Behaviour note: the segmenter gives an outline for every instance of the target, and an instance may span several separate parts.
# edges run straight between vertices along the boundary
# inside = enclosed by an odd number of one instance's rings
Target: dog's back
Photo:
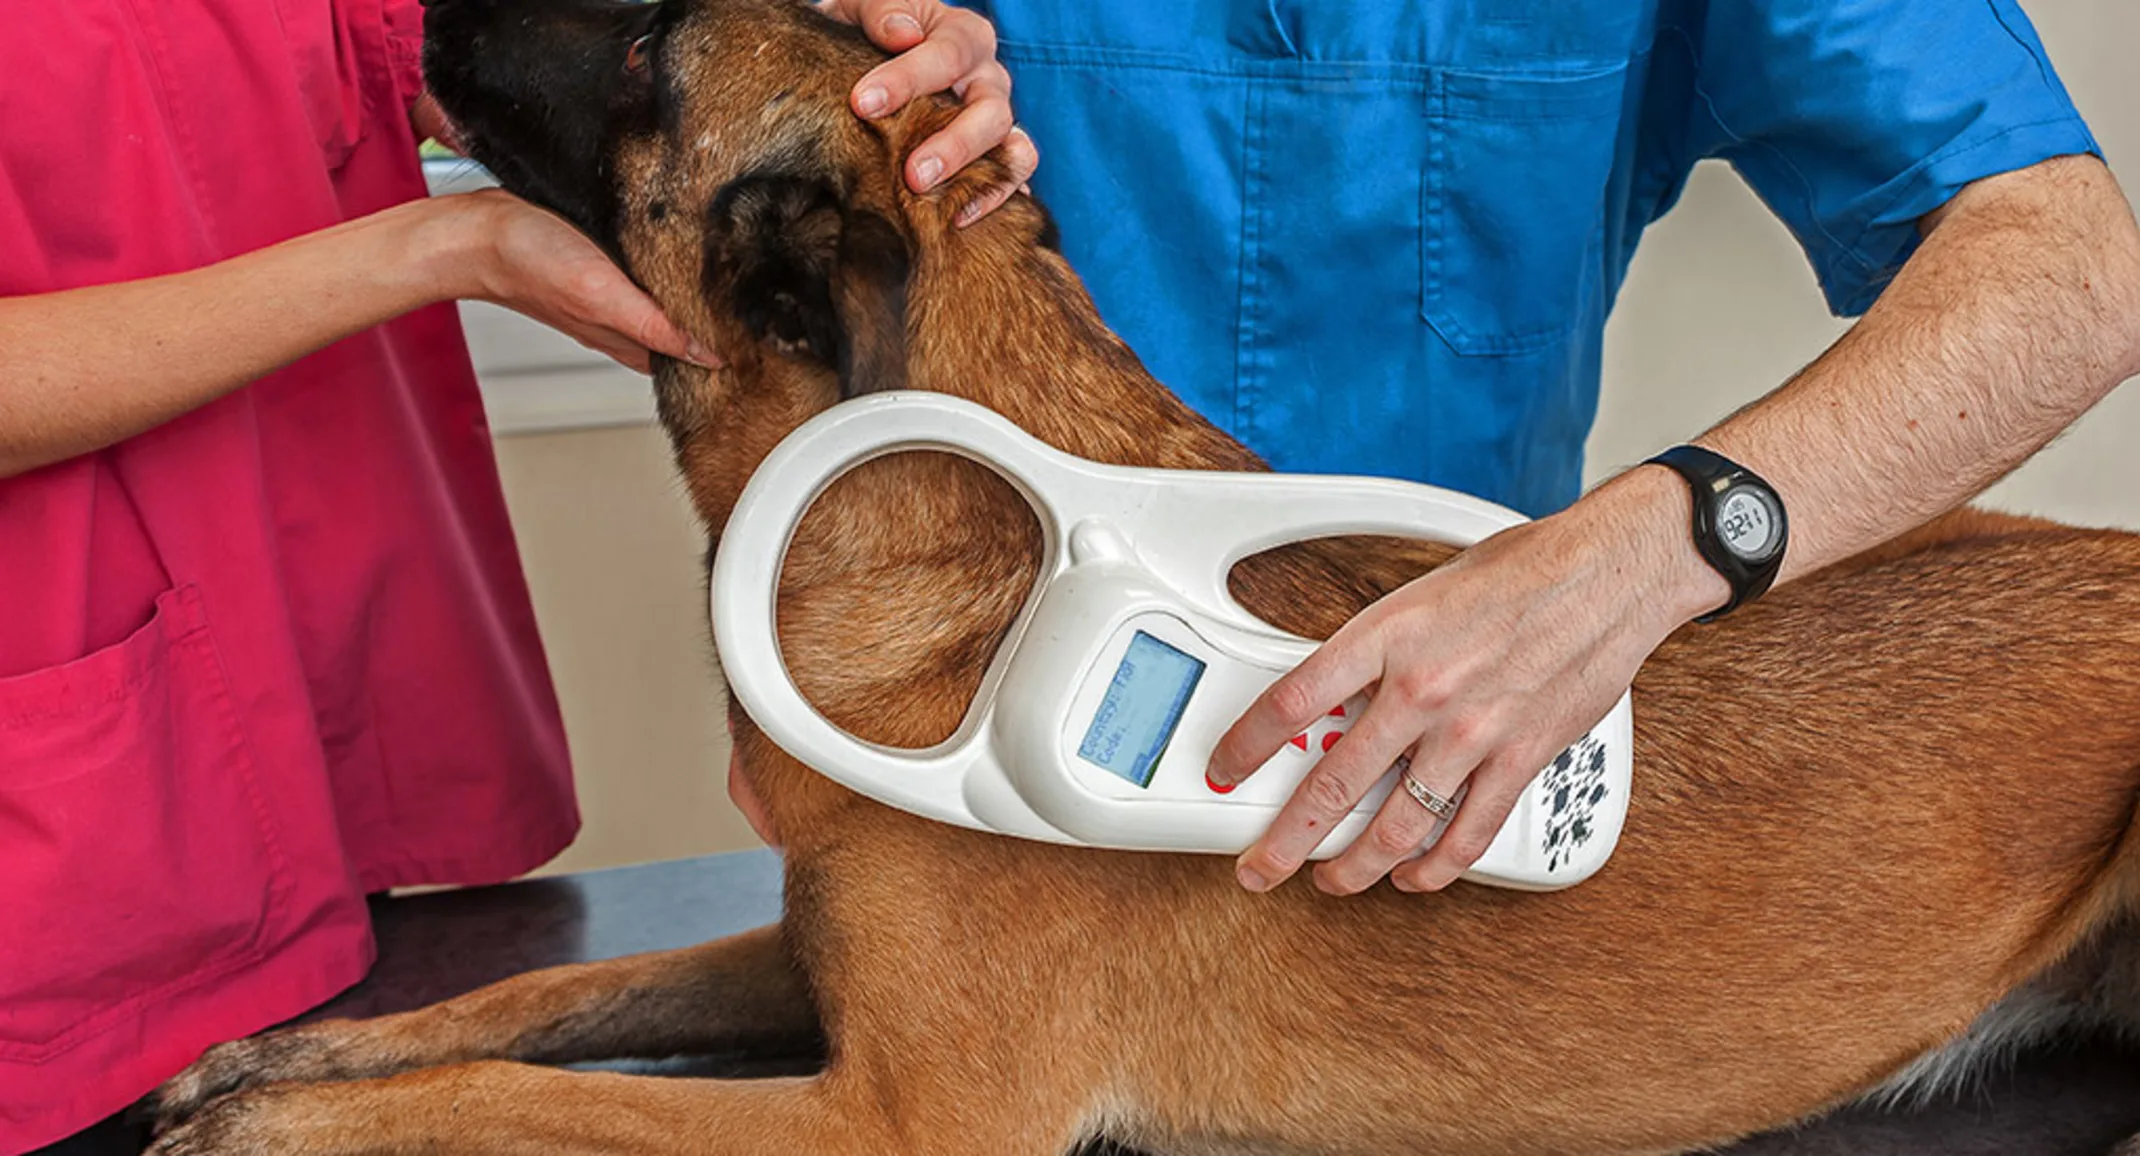
[[[736,717],[745,767],[790,840],[790,935],[859,1086],[1020,1089],[1012,1117],[973,1108],[1007,1136],[1048,1138],[1099,1128],[1169,1151],[1225,1143],[1253,1151],[1622,1151],[1672,1148],[1775,1125],[1889,1081],[2131,906],[2139,867],[2124,846],[2140,793],[2140,538],[1967,512],[1781,590],[1723,623],[1684,630],[1656,652],[1635,684],[1636,789],[1622,845],[1606,871],[1574,890],[1537,897],[1467,887],[1429,898],[1377,891],[1336,901],[1301,883],[1261,896],[1240,892],[1224,859],[1078,852],[950,830],[855,799],[784,756]],[[1101,323],[1029,203],[1014,203],[974,230],[955,230],[866,151],[832,161],[849,198],[841,220],[896,219],[906,252],[896,290],[828,263],[835,326],[858,348],[896,358],[895,382],[981,400],[1062,449],[1102,460],[1192,468],[1250,468],[1254,461],[1155,383]],[[1018,497],[969,463],[919,458],[872,462],[827,494],[799,532],[782,578],[781,637],[797,681],[830,718],[877,742],[925,746],[953,730],[1032,578],[1035,551]],[[726,431],[789,423],[797,400],[882,387],[886,375],[854,360],[831,366],[767,359],[724,380],[663,379],[675,413],[725,414],[729,425],[671,423],[707,524],[717,525],[749,465]],[[1242,604],[1280,627],[1321,638],[1375,597],[1430,567],[1441,552],[1374,539],[1292,547],[1242,564],[1232,584]],[[720,281],[653,288],[674,309],[703,312],[726,348],[760,340],[737,316],[764,250],[738,246]]]
[[[843,1028],[856,1040],[901,1041],[921,1017],[1021,1087],[1094,1090],[1079,1108],[1107,1130],[1165,1152],[1251,1137],[1278,1150],[1416,1151],[1641,1151],[1766,1128],[1890,1080],[2134,904],[2140,869],[2130,830],[2140,787],[2140,539],[1963,513],[1879,554],[1790,586],[1725,623],[1682,631],[1650,661],[1636,685],[1636,791],[1622,844],[1608,868],[1583,886],[1542,897],[1463,887],[1433,898],[1378,891],[1340,902],[1298,886],[1260,897],[1239,891],[1224,860],[1064,851],[956,832],[890,815],[844,819],[830,844],[813,847],[795,914]],[[1328,545],[1235,583],[1247,606],[1282,626],[1325,629],[1361,599],[1357,573],[1387,567],[1392,548],[1377,542],[1374,563],[1348,564],[1349,545]]]
[[[1545,896],[1461,886],[1437,895],[1322,896],[1302,879],[1260,896],[1239,889],[1224,858],[1086,852],[951,829],[868,803],[791,760],[735,713],[742,765],[787,840],[788,899],[782,928],[668,956],[528,975],[430,1014],[299,1032],[214,1053],[166,1095],[172,1152],[205,1135],[352,1137],[300,1150],[555,1150],[1047,1153],[1099,1133],[1169,1152],[1544,1153],[1678,1150],[1782,1123],[1906,1076],[1937,1077],[1930,1055],[1999,1003],[2044,1023],[2130,959],[2124,928],[2140,894],[2133,819],[2140,788],[2140,538],[1964,513],[1864,557],[1790,584],[1720,624],[1685,629],[1655,652],[1636,682],[1635,793],[1619,852],[1590,882]],[[924,105],[864,129],[845,109],[846,88],[877,54],[791,4],[671,2],[662,82],[618,91],[632,118],[606,157],[620,250],[670,315],[732,358],[718,374],[668,366],[658,379],[663,416],[702,518],[718,528],[751,469],[777,437],[842,394],[898,384],[974,397],[1063,449],[1108,461],[1244,469],[1254,462],[1155,383],[1101,321],[1024,198],[967,230],[952,226],[961,186],[999,176],[985,161],[926,199],[899,184],[899,160],[951,113]],[[800,529],[783,570],[779,628],[790,671],[820,710],[867,739],[923,746],[954,728],[1034,576],[1038,550],[1015,493],[970,463],[915,454],[869,463],[830,488]],[[1440,556],[1383,540],[1293,546],[1243,563],[1232,582],[1242,603],[1277,625],[1318,638]],[[814,1015],[830,1047],[824,1075],[795,1083],[694,1085],[463,1062],[487,1054],[546,1062],[801,1033]],[[444,3],[431,10],[432,51],[457,51],[494,60],[529,19]],[[517,130],[515,93],[454,90],[433,82],[480,148],[480,112]],[[368,1083],[265,1088],[192,1120],[217,1088],[374,1075],[450,1061],[460,1066]],[[557,163],[550,177],[605,180]]]

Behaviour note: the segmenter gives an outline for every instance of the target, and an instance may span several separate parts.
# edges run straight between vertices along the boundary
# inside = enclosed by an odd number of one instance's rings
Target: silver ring
[[[1395,765],[1400,774],[1400,779],[1407,793],[1428,811],[1439,819],[1446,821],[1453,818],[1458,808],[1455,801],[1434,791],[1409,774],[1410,761],[1408,756],[1402,756]]]

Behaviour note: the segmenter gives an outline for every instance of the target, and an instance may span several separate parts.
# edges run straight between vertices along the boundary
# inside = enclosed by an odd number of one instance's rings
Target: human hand
[[[1268,688],[1218,743],[1209,770],[1221,787],[1245,779],[1294,735],[1357,692],[1372,695],[1363,716],[1307,775],[1262,838],[1239,857],[1236,871],[1243,885],[1259,892],[1284,881],[1403,755],[1417,781],[1446,799],[1469,787],[1453,819],[1428,854],[1401,865],[1431,834],[1438,820],[1406,790],[1392,791],[1369,825],[1344,852],[1314,869],[1316,886],[1334,895],[1362,892],[1388,874],[1400,891],[1438,890],[1453,881],[1482,855],[1532,779],[1559,753],[1607,715],[1649,653],[1677,626],[1724,601],[1724,582],[1701,563],[1684,531],[1689,510],[1683,485],[1650,469],[1623,476],[1565,513],[1503,531],[1368,607],[1296,668]]]
[[[451,295],[490,301],[529,316],[642,373],[650,372],[650,351],[709,368],[719,366],[718,357],[672,323],[653,300],[624,274],[598,246],[561,217],[499,189],[434,198],[462,212],[469,242],[465,255],[450,248],[439,250],[440,258],[455,264],[452,274],[465,283]]]
[[[457,154],[465,156],[466,150],[455,126],[431,93],[427,90],[419,94],[410,107],[409,117],[414,135],[418,143],[430,140]]]
[[[727,788],[731,800],[758,838],[770,847],[777,849],[782,846],[777,826],[742,769],[740,754],[732,749],[727,781]]]
[[[1029,136],[1015,126],[1010,101],[1010,76],[995,58],[996,37],[992,25],[975,13],[934,0],[816,0],[818,10],[840,21],[860,25],[875,44],[901,54],[867,73],[855,86],[850,98],[856,114],[872,119],[893,113],[917,97],[949,90],[966,105],[950,125],[921,143],[908,157],[905,174],[910,189],[924,194],[975,159],[1002,144],[1011,176],[963,209],[957,223],[964,227],[982,218],[1023,187],[1039,164],[1038,152]]]

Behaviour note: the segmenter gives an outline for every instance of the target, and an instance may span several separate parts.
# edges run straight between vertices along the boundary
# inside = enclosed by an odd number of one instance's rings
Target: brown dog
[[[778,927],[684,951],[529,974],[423,1012],[281,1032],[216,1048],[161,1092],[162,1152],[1058,1153],[1101,1134],[1162,1152],[1581,1153],[1679,1151],[1779,1125],[1875,1090],[1926,1087],[2012,1036],[2079,1019],[2140,1021],[2140,953],[2128,928],[2140,904],[2140,538],[1968,512],[1784,589],[1723,624],[1682,631],[1655,654],[1637,681],[1636,795],[1618,855],[1592,882],[1545,896],[1461,886],[1439,895],[1322,896],[1300,880],[1264,896],[1241,891],[1225,858],[1074,851],[943,827],[873,805],[794,763],[732,711],[741,760],[788,843],[786,917]],[[929,103],[875,125],[847,112],[847,87],[881,57],[857,36],[786,0],[672,0],[659,6],[433,0],[432,84],[491,169],[611,243],[674,318],[733,359],[715,374],[669,364],[658,375],[660,410],[701,517],[718,529],[753,466],[781,435],[846,394],[899,386],[965,394],[1065,450],[1107,461],[1194,468],[1254,469],[1252,455],[1186,410],[1101,323],[1032,200],[1019,198],[972,229],[950,227],[958,207],[1002,172],[986,161],[935,196],[909,194],[898,161],[952,111]],[[984,469],[938,454],[875,461],[830,489],[800,530],[785,571],[778,617],[790,667],[826,715],[869,740],[919,747],[952,732],[1035,575],[1039,540],[1020,499]],[[1386,541],[1342,539],[1251,558],[1233,576],[1242,604],[1284,628],[1320,638],[1374,598],[1443,560],[1439,551]],[[719,1083],[569,1072],[535,1064],[805,1042],[822,1032],[830,1062],[812,1079]],[[1742,720],[1729,750],[1707,741],[1717,716]]]

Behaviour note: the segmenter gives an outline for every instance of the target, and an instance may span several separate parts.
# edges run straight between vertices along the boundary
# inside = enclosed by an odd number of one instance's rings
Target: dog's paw
[[[322,1024],[274,1032],[212,1046],[197,1061],[153,1091],[144,1106],[154,1133],[160,1136],[187,1122],[210,1105],[234,1093],[272,1083],[325,1081],[349,1076],[334,1059],[337,1048],[332,1033],[337,1024]]]
[[[159,1125],[159,1135],[143,1156],[267,1156],[271,1153],[292,1155],[306,1150],[278,1127],[276,1105],[287,1095],[282,1088],[270,1087],[225,1094],[199,1105],[180,1122]]]

